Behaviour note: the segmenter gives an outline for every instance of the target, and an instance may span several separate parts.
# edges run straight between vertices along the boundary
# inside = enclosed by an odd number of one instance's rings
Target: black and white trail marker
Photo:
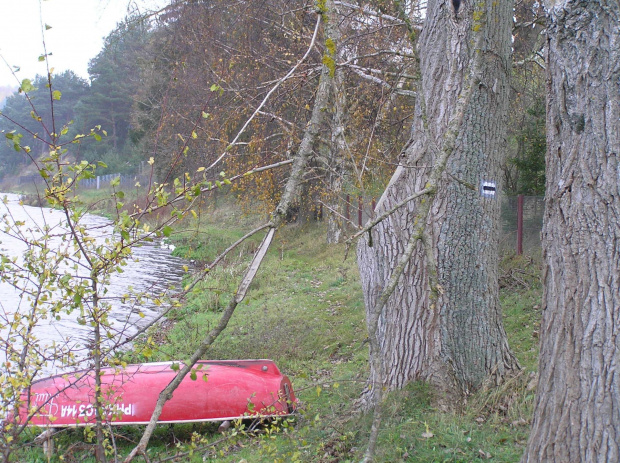
[[[481,183],[481,189],[480,187],[481,196],[485,197],[494,198],[496,197],[497,189],[497,187],[496,182],[483,180]]]

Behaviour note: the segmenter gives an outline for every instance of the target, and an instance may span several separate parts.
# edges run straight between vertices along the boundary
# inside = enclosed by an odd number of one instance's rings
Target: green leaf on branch
[[[172,232],[172,228],[170,226],[166,225],[165,227],[164,225],[162,232],[165,237],[169,237],[170,236]]]
[[[20,86],[19,91],[19,93],[26,92],[30,92],[37,89],[33,86],[31,79],[23,79]]]
[[[60,91],[56,90],[52,92],[52,96],[54,100],[60,100],[62,95],[62,93]]]

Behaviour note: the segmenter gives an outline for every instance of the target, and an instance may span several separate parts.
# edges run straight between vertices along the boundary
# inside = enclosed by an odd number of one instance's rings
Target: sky
[[[103,40],[127,14],[128,10],[137,6],[140,11],[159,8],[168,4],[170,0],[0,0],[0,87],[10,86],[17,89],[19,81],[25,78],[33,79],[36,74],[46,75],[46,65],[37,60],[43,53],[42,28],[49,57],[49,65],[54,68],[54,74],[70,69],[83,78],[88,78],[88,62],[98,54],[103,45]],[[12,66],[18,66],[17,80],[11,73]],[[46,30],[45,25],[52,27]],[[7,67],[5,60],[11,67]]]

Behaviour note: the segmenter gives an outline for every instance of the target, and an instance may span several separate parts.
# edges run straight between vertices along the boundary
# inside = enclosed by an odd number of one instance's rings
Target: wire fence
[[[513,197],[505,197],[502,202],[501,216],[502,230],[500,241],[500,247],[502,251],[513,251],[518,254],[535,254],[541,250],[541,235],[545,207],[544,196],[525,196],[521,195]]]
[[[120,178],[120,186],[125,187],[129,186],[130,187],[134,186],[139,183],[142,186],[147,186],[151,176],[139,174],[137,175],[115,174],[106,174],[108,175],[98,176],[95,178],[82,180],[80,184],[82,188],[100,189],[109,186],[112,181],[116,178]]]
[[[100,189],[109,187],[112,180],[119,178],[120,186],[125,187],[132,187],[139,183],[142,186],[147,186],[151,176],[141,174],[131,175],[116,173],[114,174],[110,174],[98,176],[94,178],[81,180],[79,186],[80,188],[91,189]],[[38,174],[17,177],[16,182],[18,186],[29,186],[31,185],[39,187],[44,186],[44,179]]]
[[[500,248],[502,252],[514,252],[518,254],[533,254],[539,252],[541,248],[541,237],[544,209],[544,196],[525,196],[521,195],[512,197],[503,197],[501,208],[501,221]],[[347,195],[342,198],[341,212],[349,223],[362,227],[369,220],[374,217],[376,202],[375,198],[365,198],[361,196]],[[130,175],[116,173],[99,176],[95,178],[80,181],[80,188],[95,189],[107,188],[112,180],[120,177],[120,187],[132,187],[138,184],[143,187],[148,185],[151,177],[142,174]],[[39,174],[17,177],[17,184],[21,186],[32,184],[39,186],[43,185],[43,180]],[[324,217],[323,202],[317,206],[317,217],[320,219]]]
[[[518,254],[535,254],[541,250],[541,237],[544,209],[544,196],[518,196],[502,198],[501,215],[500,250],[504,252],[514,252]],[[342,200],[342,212],[346,220],[355,225],[361,227],[370,219],[374,217],[374,210],[376,202],[375,198],[365,198],[360,196],[346,195]],[[323,216],[321,207],[319,217]]]

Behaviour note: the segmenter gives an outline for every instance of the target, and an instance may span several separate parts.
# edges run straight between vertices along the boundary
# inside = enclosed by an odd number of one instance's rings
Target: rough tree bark
[[[620,5],[617,0],[564,0],[547,3],[547,69],[548,79],[547,124],[546,210],[543,232],[544,272],[544,305],[539,366],[539,378],[534,420],[523,462],[620,462],[620,353],[618,348],[620,320]]]
[[[456,18],[451,1],[430,0],[419,45],[421,81],[411,139],[401,158],[401,163],[377,206],[378,215],[427,185],[431,168],[442,152],[450,123],[454,117],[475,52],[474,36],[480,33],[480,79],[472,89],[457,137],[438,188],[430,195],[409,203],[373,228],[358,245],[358,260],[363,286],[368,320],[378,319],[376,334],[378,347],[371,350],[371,385],[381,381],[386,389],[400,388],[412,380],[425,380],[450,393],[466,394],[488,383],[494,384],[519,367],[508,346],[500,312],[497,283],[499,199],[501,192],[501,163],[505,141],[511,37],[512,1],[464,3]],[[416,227],[416,215],[423,201],[432,201],[424,233],[417,237],[417,246],[394,291],[382,309],[377,303]],[[373,403],[375,386],[369,390],[367,404]],[[377,358],[382,362],[382,373],[377,377]],[[481,194],[487,181],[488,195]]]

